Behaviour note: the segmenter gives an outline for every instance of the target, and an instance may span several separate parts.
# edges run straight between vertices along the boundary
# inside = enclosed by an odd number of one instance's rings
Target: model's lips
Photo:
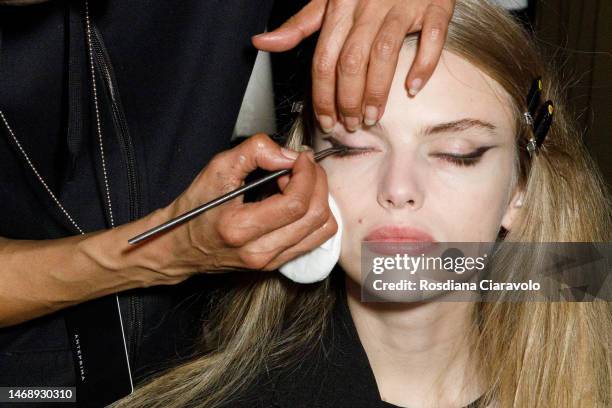
[[[417,228],[394,225],[389,225],[377,228],[371,231],[364,239],[364,241],[390,241],[394,242],[398,241],[417,242],[433,242],[434,238],[429,234]]]
[[[363,240],[368,250],[378,253],[387,255],[404,254],[412,256],[424,254],[430,252],[438,246],[433,237],[429,234],[419,229],[394,225],[390,225],[377,228],[370,232]]]

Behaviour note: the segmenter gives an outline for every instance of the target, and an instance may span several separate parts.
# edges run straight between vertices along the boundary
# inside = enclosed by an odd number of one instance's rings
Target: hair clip
[[[524,114],[526,123],[532,128],[533,134],[527,145],[527,150],[531,156],[542,144],[551,126],[554,109],[553,103],[549,100],[540,106],[543,86],[541,77],[537,77],[533,82],[526,100],[527,110]]]
[[[527,149],[530,155],[538,148],[541,146],[546,137],[552,123],[554,108],[553,102],[548,99],[540,108],[532,126],[533,131],[533,135],[528,142]]]
[[[528,110],[527,112],[531,118],[532,123],[535,115],[535,111],[540,103],[541,95],[543,87],[541,77],[537,77],[533,82],[527,98],[527,104]]]

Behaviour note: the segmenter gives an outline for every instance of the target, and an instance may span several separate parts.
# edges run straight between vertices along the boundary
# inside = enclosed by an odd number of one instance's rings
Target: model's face
[[[401,53],[384,115],[377,126],[362,128],[351,134],[339,123],[331,134],[317,133],[314,146],[317,151],[337,143],[353,147],[362,147],[368,150],[343,157],[331,156],[321,162],[328,176],[330,192],[339,205],[344,221],[343,240],[340,263],[349,276],[359,282],[361,242],[376,229],[383,227],[411,227],[422,231],[438,242],[494,242],[501,226],[510,229],[515,199],[515,133],[509,98],[503,88],[470,63],[445,50],[441,62],[425,88],[414,98],[409,98],[404,86],[404,79],[414,56],[414,48],[405,46]]]

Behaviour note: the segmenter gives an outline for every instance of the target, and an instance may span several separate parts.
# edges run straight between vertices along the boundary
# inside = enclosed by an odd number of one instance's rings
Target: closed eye
[[[477,164],[481,159],[485,152],[493,146],[484,146],[477,149],[472,152],[462,155],[451,154],[443,153],[437,153],[432,156],[437,157],[456,165],[461,166],[472,166]]]
[[[334,157],[340,158],[344,157],[361,155],[369,153],[374,151],[374,149],[366,147],[355,147],[349,146],[339,142],[338,140],[331,136],[327,136],[322,139],[327,141],[334,147],[341,147],[346,149],[331,156]]]

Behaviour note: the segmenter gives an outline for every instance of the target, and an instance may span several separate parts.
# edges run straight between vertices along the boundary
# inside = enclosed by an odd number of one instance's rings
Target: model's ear
[[[514,195],[509,203],[505,213],[502,220],[502,226],[507,230],[511,230],[512,226],[520,211],[523,205],[524,196],[524,192],[521,188],[516,188]]]

